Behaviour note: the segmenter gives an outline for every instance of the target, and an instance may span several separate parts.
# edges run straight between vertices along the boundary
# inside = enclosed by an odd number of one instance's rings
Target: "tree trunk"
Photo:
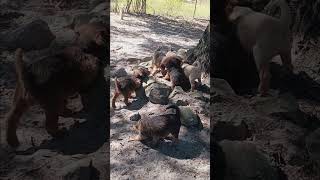
[[[195,16],[196,8],[197,4],[197,0],[196,0],[194,10],[193,15],[193,19]]]
[[[198,45],[195,48],[188,50],[187,55],[187,62],[190,64],[198,60],[201,64],[201,67],[202,71],[208,74],[210,73],[210,61],[209,57],[210,47],[209,41],[210,43],[210,25],[208,25],[205,30],[205,31],[202,36],[202,37],[199,41]]]

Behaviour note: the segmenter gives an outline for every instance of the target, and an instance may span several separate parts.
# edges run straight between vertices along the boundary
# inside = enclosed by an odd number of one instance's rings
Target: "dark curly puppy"
[[[129,75],[121,77],[115,79],[115,91],[112,98],[112,107],[115,108],[117,108],[116,107],[115,103],[117,98],[122,94],[124,97],[124,103],[128,106],[129,104],[128,99],[132,97],[132,93],[135,92],[136,96],[141,95],[142,95],[142,93],[137,91],[140,91],[142,87],[142,83],[148,77],[150,73],[147,68],[137,66],[133,68],[133,75]]]
[[[44,109],[46,118],[46,129],[48,133],[54,137],[59,137],[64,134],[63,131],[58,129],[58,122],[59,116],[69,116],[70,112],[65,108],[67,98],[76,93],[80,93],[82,98],[86,97],[84,94],[88,91],[95,82],[98,75],[101,71],[99,59],[89,54],[83,53],[81,49],[77,47],[68,47],[55,55],[42,58],[29,64],[24,61],[23,50],[18,48],[16,51],[16,61],[15,65],[17,77],[17,81],[12,108],[7,115],[6,119],[8,123],[7,130],[7,141],[10,146],[19,146],[19,141],[16,132],[18,123],[23,113],[29,109],[29,107],[37,103]]]
[[[152,138],[152,143],[153,145],[157,145],[160,139],[165,138],[170,134],[173,136],[173,142],[177,143],[180,129],[181,126],[180,113],[179,107],[175,105],[170,105],[165,109],[171,109],[171,108],[175,109],[176,113],[174,114],[166,114],[149,117],[141,119],[133,126],[133,129],[138,131],[139,135],[128,140],[131,141],[140,141],[145,140],[149,138]]]
[[[164,76],[167,74],[170,76],[166,79],[168,79],[172,82],[171,86],[173,90],[175,86],[181,86],[184,91],[190,90],[191,86],[190,82],[184,73],[184,72],[181,66],[182,64],[182,60],[180,57],[173,55],[171,56],[169,56],[165,57],[160,66],[162,75]]]

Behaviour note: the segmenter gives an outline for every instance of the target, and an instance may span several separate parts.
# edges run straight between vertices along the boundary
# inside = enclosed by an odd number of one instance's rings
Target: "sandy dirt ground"
[[[171,145],[169,141],[161,142],[158,147],[152,147],[147,144],[139,142],[128,142],[129,138],[137,134],[129,128],[136,122],[129,120],[130,114],[139,112],[142,115],[152,112],[156,113],[164,109],[165,105],[154,104],[150,102],[140,104],[137,108],[132,106],[126,107],[121,97],[121,101],[116,102],[117,108],[111,110],[110,151],[111,175],[111,179],[209,179],[210,162],[209,164],[209,144],[210,140],[209,133],[210,121],[209,117],[202,114],[198,114],[204,126],[201,131],[191,128],[181,127],[179,137],[181,141],[178,145]],[[208,22],[189,22],[182,20],[176,20],[153,16],[138,17],[126,15],[122,21],[117,14],[111,14],[111,74],[121,68],[125,68],[126,72],[130,73],[132,67],[141,63],[145,63],[142,59],[152,56],[155,49],[161,45],[170,46],[174,49],[194,47],[198,42]],[[114,90],[114,79],[111,77],[111,94]],[[156,81],[169,84],[165,81],[158,77]],[[184,96],[188,96],[187,92]]]

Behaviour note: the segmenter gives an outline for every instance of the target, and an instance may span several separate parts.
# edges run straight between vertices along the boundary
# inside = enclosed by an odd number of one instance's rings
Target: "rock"
[[[134,113],[129,117],[130,121],[137,121],[141,119],[141,115],[138,113]]]
[[[95,7],[99,6],[100,3],[105,3],[105,0],[91,0],[89,3],[89,8],[93,10],[94,8],[95,10]],[[108,12],[107,10],[106,12]]]
[[[228,82],[223,79],[215,78],[212,79],[213,83],[212,90],[216,93],[222,95],[227,95],[225,96],[231,95],[235,95],[235,93],[231,86],[228,83]]]
[[[224,157],[225,165],[225,169],[224,180],[253,180],[251,179],[258,180],[280,180],[280,176],[278,170],[272,166],[268,159],[258,150],[254,144],[246,142],[236,141],[222,140],[219,144],[222,150],[221,154],[215,154],[214,156]]]
[[[145,57],[140,61],[145,62],[151,62],[152,60],[152,56],[150,57]],[[151,65],[151,64],[150,63],[150,65]]]
[[[151,60],[149,61],[139,63],[139,66],[150,67],[151,67],[152,61]],[[143,61],[143,60],[142,59],[142,61]]]
[[[92,13],[106,13],[107,11],[108,6],[107,8],[108,5],[107,2],[103,2],[103,3],[98,4],[95,8],[90,11]]]
[[[252,134],[244,120],[239,123],[229,122],[218,121],[213,127],[213,129],[214,139],[218,141],[225,140],[225,139],[230,140],[244,140],[252,136]]]
[[[100,173],[93,165],[93,162],[88,159],[81,159],[81,160],[71,163],[67,163],[68,165],[62,169],[60,170],[62,171],[58,172],[59,177],[63,177],[63,179],[74,180],[82,179],[84,180],[99,179]]]
[[[320,128],[319,128],[313,132],[308,136],[307,135],[306,141],[306,145],[310,156],[312,160],[316,161],[319,165],[320,163]]]
[[[1,45],[4,48],[10,50],[14,50],[18,48],[23,48],[25,51],[36,50],[44,49],[49,47],[51,43],[56,37],[50,30],[48,24],[44,21],[40,19],[33,21],[30,23],[18,28],[12,32],[8,32],[2,40]]]
[[[185,93],[181,86],[175,86],[175,87],[171,93],[169,97],[170,99],[175,97],[177,94],[184,94]]]
[[[295,97],[289,93],[284,93],[286,94],[281,94],[270,97],[257,97],[259,96],[254,97],[250,103],[253,108],[254,109],[259,112],[266,114],[283,113],[291,113],[298,112],[299,110],[299,105]]]
[[[168,86],[164,84],[157,83],[153,83],[153,84],[146,88],[146,92],[148,97],[149,97],[150,102],[154,103],[155,104],[160,104],[165,105],[169,103],[169,96],[171,92],[171,88]]]
[[[183,107],[179,107],[181,115],[181,121],[182,125],[186,126],[187,127],[196,127],[200,129],[204,128],[203,127],[202,123],[198,115],[193,112],[189,107],[187,107],[181,106]]]
[[[84,24],[85,24],[89,23],[92,19],[97,17],[97,15],[93,14],[84,13],[82,14],[78,14],[73,16],[71,21],[68,21],[71,23],[65,27],[68,27],[72,29],[75,29],[80,26]]]
[[[120,68],[120,69],[115,70],[111,72],[111,77],[115,78],[116,77],[122,77],[128,75],[128,74],[124,68]]]
[[[186,106],[190,104],[186,101],[182,100],[178,100],[174,103],[178,106]]]

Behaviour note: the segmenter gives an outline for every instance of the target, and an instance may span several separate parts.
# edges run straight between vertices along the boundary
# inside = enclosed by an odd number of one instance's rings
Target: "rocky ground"
[[[209,133],[210,124],[209,113],[209,84],[208,79],[204,79],[205,84],[202,89],[192,92],[184,92],[179,86],[171,92],[170,83],[162,78],[157,74],[156,78],[151,77],[144,85],[149,100],[143,102],[137,98],[132,100],[132,104],[126,108],[122,98],[116,103],[117,109],[111,109],[111,128],[110,132],[111,138],[110,147],[111,179],[209,179],[210,160],[209,149],[210,138]],[[152,54],[159,45],[170,46],[175,50],[182,48],[191,48],[197,44],[208,22],[189,22],[182,20],[176,20],[153,16],[138,17],[126,15],[122,21],[117,14],[111,14],[111,94],[114,90],[114,78],[127,74],[132,73],[131,67],[138,65],[149,67]],[[136,135],[136,132],[130,129],[139,113],[141,117],[166,113],[165,108],[167,103],[174,103],[178,104],[183,115],[182,121],[183,125],[179,133],[180,144],[171,146],[169,141],[161,142],[158,147],[151,147],[148,143],[134,142],[128,142],[129,138]],[[152,96],[158,92],[161,96]]]
[[[74,38],[73,30],[65,29],[62,27],[70,24],[75,17],[81,17],[76,20],[89,21],[94,17],[102,19],[106,11],[106,3],[95,3],[91,11],[89,2],[81,1],[72,9],[66,9],[58,10],[39,0],[33,1],[1,1],[1,16],[0,21],[1,25],[0,62],[0,140],[0,179],[79,179],[80,177],[86,179],[105,179],[109,177],[108,159],[109,144],[106,140],[106,128],[95,128],[90,120],[88,122],[86,113],[73,118],[64,118],[60,117],[59,121],[60,127],[65,127],[70,130],[69,135],[60,140],[52,139],[45,130],[44,125],[44,113],[42,109],[37,106],[34,107],[24,115],[19,125],[17,133],[21,144],[18,149],[11,149],[5,142],[5,130],[6,122],[4,122],[5,114],[9,111],[12,101],[16,79],[15,80],[14,57],[14,50],[17,46],[27,48],[31,47],[41,51],[29,51],[31,57],[35,57],[49,49],[56,49],[71,43]],[[69,102],[69,108],[76,112],[81,110],[82,105],[77,96]],[[102,122],[107,122],[107,116]],[[36,28],[31,31],[32,27]]]
[[[235,94],[226,81],[219,79],[213,79],[214,84],[212,100],[213,104],[212,109],[212,119],[211,123],[213,130],[215,140],[219,142],[222,152],[215,154],[218,156],[225,156],[227,173],[227,179],[284,179],[285,175],[290,180],[315,180],[320,178],[319,169],[319,154],[320,106],[320,102],[295,97],[290,92],[282,93],[273,89],[271,97],[259,97],[250,95],[246,96],[239,96]],[[298,37],[295,38],[293,52],[293,61],[295,68],[295,73],[302,71],[306,72],[310,76],[319,83],[319,45],[313,44],[298,44]],[[274,61],[279,63],[279,58],[275,57]]]

